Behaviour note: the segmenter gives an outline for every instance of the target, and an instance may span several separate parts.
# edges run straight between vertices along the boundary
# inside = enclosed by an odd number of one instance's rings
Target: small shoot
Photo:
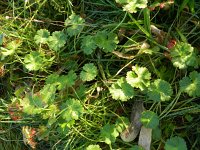
[[[126,81],[133,87],[138,88],[143,91],[144,90],[150,85],[151,74],[146,67],[133,66],[132,69],[132,71],[128,71],[126,77]]]
[[[111,95],[113,99],[117,100],[126,101],[134,97],[135,95],[134,89],[131,85],[126,82],[125,78],[121,77],[123,78],[118,79],[116,83],[113,83],[109,89]]]
[[[154,129],[158,127],[159,123],[159,118],[157,114],[152,111],[146,110],[148,111],[144,111],[141,116],[140,120],[143,125],[147,128],[149,128]]]
[[[176,136],[177,137],[172,137],[166,141],[164,149],[167,150],[187,150],[187,148],[185,140],[183,138]]]
[[[194,71],[190,73],[189,76],[190,77],[184,77],[179,81],[180,89],[181,91],[186,93],[191,97],[199,97],[200,95],[200,91],[199,93],[200,87],[200,73],[196,72],[198,71]]]
[[[96,66],[92,63],[89,63],[84,65],[82,70],[80,74],[80,76],[81,80],[86,81],[90,81],[94,80],[97,75],[98,71]]]
[[[170,100],[173,93],[173,91],[171,86],[167,81],[160,79],[155,80],[153,83],[152,82],[148,89],[147,94],[150,100],[153,100],[155,102],[166,101]]]

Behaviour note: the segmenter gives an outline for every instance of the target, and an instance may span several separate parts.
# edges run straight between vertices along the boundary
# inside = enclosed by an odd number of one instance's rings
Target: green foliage
[[[122,4],[123,6],[123,10],[126,11],[130,13],[136,13],[138,10],[138,8],[146,8],[147,6],[147,2],[149,1],[145,0],[116,0],[116,2]]]
[[[96,48],[97,47],[93,36],[89,35],[88,36],[84,36],[82,40],[81,47],[81,48],[86,55],[89,55],[93,53],[93,52]]]
[[[94,80],[97,75],[98,71],[97,72],[97,67],[92,63],[87,63],[89,64],[85,64],[83,67],[83,70],[81,71],[80,76],[81,80],[85,81],[89,81]]]
[[[69,18],[68,17],[65,21],[65,26],[67,26],[67,32],[69,36],[74,36],[80,33],[81,33],[82,29],[83,31],[85,20],[78,15],[77,15],[73,13],[73,14],[70,15]]]
[[[138,145],[135,145],[130,148],[127,150],[144,150],[144,148],[143,147]]]
[[[108,32],[105,30],[103,31],[98,31],[95,37],[95,41],[98,47],[102,49],[103,51],[107,53],[107,52],[111,52],[115,50],[117,47],[118,42],[119,42],[116,34],[112,33],[113,32]]]
[[[118,132],[120,133],[126,129],[130,123],[128,118],[125,117],[121,117],[117,119],[115,125],[115,126]]]
[[[188,67],[189,66],[197,67],[197,57],[193,47],[190,44],[181,42],[179,43],[178,43],[173,47],[174,48],[170,50],[170,54],[172,58],[172,62],[174,66],[179,68],[180,69],[184,69]]]
[[[48,44],[50,48],[51,49],[57,52],[60,51],[61,48],[65,45],[67,38],[66,34],[62,31],[56,31],[52,33],[52,36],[49,36],[48,40]]]
[[[176,136],[177,137],[172,137],[166,141],[165,145],[164,149],[165,147],[165,150],[173,150],[171,149],[176,150],[187,150],[187,148],[185,140],[183,138]]]
[[[135,94],[134,90],[132,86],[126,82],[125,78],[121,77],[123,78],[118,79],[116,83],[113,83],[109,89],[111,95],[113,99],[117,100],[126,101],[132,98],[133,98],[133,97]]]
[[[154,129],[158,127],[159,123],[159,118],[157,114],[151,111],[144,111],[141,116],[140,120],[142,123],[146,128],[150,128]]]
[[[101,134],[100,135],[102,139],[106,144],[110,144],[115,142],[116,138],[119,134],[116,128],[115,129],[115,125],[106,124],[101,130]]]
[[[150,85],[151,73],[149,72],[147,68],[144,67],[134,66],[132,67],[132,71],[128,71],[126,77],[127,82],[133,87],[139,88],[139,89],[143,91],[145,89]]]
[[[186,93],[190,96],[192,97],[196,97],[200,96],[200,91],[199,93],[200,87],[200,73],[196,72],[198,71],[192,71],[194,72],[190,72],[189,77],[184,77],[179,81],[180,89],[181,91]]]
[[[148,93],[147,94],[150,100],[152,100],[156,102],[165,101],[170,100],[171,96],[172,96],[173,92],[171,85],[166,81],[159,79],[156,80],[152,83],[151,84],[148,89]]]
[[[36,51],[34,51],[29,54],[25,55],[24,62],[25,67],[30,71],[36,71],[42,69],[44,63],[44,59],[40,53]]]
[[[62,106],[62,115],[61,113],[62,118],[68,122],[72,120],[78,120],[79,118],[83,113],[84,109],[79,100],[73,99],[67,99],[65,103]]]
[[[69,71],[67,75],[63,75],[59,76],[59,75],[55,73],[56,74],[50,74],[47,78],[45,83],[48,84],[52,84],[57,85],[58,90],[61,90],[65,88],[66,87],[72,87],[75,83],[75,81],[77,77],[76,73],[73,71]]]
[[[88,150],[102,150],[99,145],[90,145],[85,149]]]
[[[38,44],[47,44],[49,36],[50,36],[50,32],[48,30],[44,29],[40,29],[40,31],[39,29],[34,37],[35,43]]]
[[[1,53],[4,57],[7,56],[9,56],[15,54],[20,46],[22,45],[22,42],[19,40],[14,40],[8,43],[7,44],[5,47],[0,47]]]

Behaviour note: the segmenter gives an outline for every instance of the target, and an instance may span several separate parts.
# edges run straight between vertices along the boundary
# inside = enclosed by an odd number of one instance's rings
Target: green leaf
[[[59,76],[59,75],[55,73],[48,76],[45,82],[47,84],[54,84],[58,86],[58,90],[61,90],[65,88],[66,87],[72,87],[75,83],[75,79],[76,81],[77,76],[75,72],[71,70],[72,71],[68,71],[70,72],[66,75]]]
[[[40,93],[40,96],[38,96],[42,99],[40,100],[46,104],[52,104],[54,102],[56,91],[56,86],[53,84],[48,84],[46,85],[41,89],[39,93]]]
[[[149,99],[154,101],[157,102],[170,100],[171,96],[172,96],[173,92],[171,85],[166,81],[159,79],[156,80],[152,83],[151,84],[149,88],[148,89],[147,96],[148,94]]]
[[[102,139],[106,144],[110,144],[115,142],[116,138],[119,134],[116,128],[115,129],[115,125],[106,124],[101,130],[101,131],[100,135]]]
[[[143,125],[147,128],[151,128],[154,129],[158,127],[159,123],[159,118],[157,114],[151,111],[146,111],[142,112],[142,114],[140,120]]]
[[[130,124],[129,119],[125,117],[121,117],[117,119],[115,125],[115,127],[119,133],[123,132]]]
[[[79,100],[73,99],[67,99],[65,103],[62,106],[63,111],[62,116],[62,118],[69,122],[69,121],[74,120],[78,120],[78,119],[82,114],[84,109]]]
[[[197,57],[193,47],[190,44],[181,42],[179,43],[178,43],[170,50],[170,54],[172,58],[172,62],[174,66],[179,68],[180,69],[184,69],[188,67],[189,66],[197,67],[198,62],[197,61]]]
[[[1,52],[2,55],[7,56],[13,55],[22,44],[22,41],[18,40],[14,40],[12,41],[8,43],[7,43],[5,47],[2,47],[0,48]]]
[[[65,45],[67,38],[67,37],[64,32],[60,31],[56,31],[51,34],[53,35],[48,38],[48,44],[51,49],[55,51],[60,51],[61,48]]]
[[[25,55],[24,62],[25,67],[30,71],[36,71],[42,69],[43,65],[43,58],[39,52],[35,51],[34,51],[29,54]]]
[[[65,20],[65,26],[67,26],[67,32],[69,36],[74,36],[78,34],[83,30],[84,26],[85,20],[78,15],[77,15],[73,13],[73,14],[69,16],[69,18]]]
[[[93,53],[93,52],[96,48],[97,47],[93,36],[87,35],[89,36],[85,36],[82,41],[81,46],[81,48],[86,55],[89,55]]]
[[[127,150],[144,150],[144,148],[143,147],[138,145],[135,145],[130,148]]]
[[[102,150],[99,145],[90,145],[85,149],[88,150]]]
[[[158,126],[157,128],[153,129],[152,134],[152,139],[155,140],[161,140],[162,134],[161,135],[161,130]]]
[[[55,118],[56,114],[60,112],[59,111],[58,107],[54,104],[51,105],[47,108],[45,110],[42,114],[43,119],[51,118]]]
[[[122,4],[123,6],[123,10],[128,12],[131,13],[136,13],[139,7],[140,8],[146,8],[147,6],[147,2],[149,1],[145,0],[116,0],[116,2]]]
[[[76,81],[77,76],[75,72],[71,70],[67,75],[63,75],[59,77],[57,81],[58,85],[58,90],[61,90],[65,88],[66,87],[72,87],[75,83],[75,79]]]
[[[44,29],[40,29],[40,31],[39,29],[34,37],[35,43],[38,44],[47,44],[49,36],[50,36],[50,32],[48,30]]]
[[[116,83],[112,84],[110,88],[109,89],[110,92],[113,99],[117,100],[126,101],[129,99],[131,99],[135,94],[133,87],[125,81],[125,78],[121,77],[123,78],[118,79]]]
[[[89,64],[85,64],[83,67],[83,70],[81,71],[80,76],[81,80],[86,81],[90,81],[94,79],[95,79],[96,75],[97,77],[98,70],[97,72],[97,67],[92,63],[87,63]]]
[[[187,150],[187,148],[185,140],[183,138],[176,136],[177,137],[172,137],[166,141],[165,145],[164,149],[165,147],[165,150]]]
[[[179,82],[180,88],[180,90],[183,92],[187,93],[189,96],[194,97],[199,97],[200,95],[200,73],[196,72],[198,71],[194,71],[190,73],[189,76],[190,77],[186,77],[182,78]]]
[[[128,71],[126,77],[126,81],[133,87],[140,88],[141,91],[142,89],[142,91],[147,88],[150,84],[151,74],[146,67],[133,66],[132,69],[132,71]]]
[[[111,32],[110,33],[104,30],[105,31],[98,31],[95,37],[95,41],[98,47],[102,49],[103,51],[107,53],[107,52],[111,52],[115,50],[117,47],[118,42],[119,42],[116,34],[115,34]]]

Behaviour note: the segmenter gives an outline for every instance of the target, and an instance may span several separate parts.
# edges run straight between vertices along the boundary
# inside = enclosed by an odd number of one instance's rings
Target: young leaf
[[[180,80],[179,82],[180,88],[181,91],[186,92],[189,96],[193,97],[197,97],[200,96],[200,91],[199,93],[200,87],[200,73],[196,72],[198,71],[194,71],[190,73],[189,76],[190,77],[185,77]]]
[[[55,51],[58,51],[65,45],[66,41],[66,36],[64,32],[60,31],[56,31],[51,34],[53,35],[48,38],[48,44],[51,49]]]
[[[95,41],[98,47],[102,49],[103,51],[107,53],[107,52],[111,52],[115,50],[117,47],[118,42],[119,42],[116,34],[112,33],[110,33],[104,30],[105,31],[101,31],[97,32],[96,36],[95,37]]]
[[[97,72],[97,67],[92,63],[87,63],[89,64],[85,64],[83,67],[83,70],[81,71],[80,76],[81,80],[86,81],[90,81],[94,79],[95,79],[96,75],[97,77],[98,70]]]
[[[30,71],[35,71],[40,70],[43,66],[43,59],[40,53],[36,51],[34,51],[29,54],[25,55],[24,62],[25,67]]]
[[[43,44],[47,44],[48,39],[50,35],[50,32],[48,30],[44,29],[40,29],[40,31],[39,29],[34,37],[35,43],[37,44],[41,44],[39,43]]]
[[[178,43],[170,50],[170,54],[172,58],[172,62],[174,66],[179,68],[180,69],[184,69],[188,67],[189,66],[197,67],[197,57],[193,47],[190,44],[181,42],[182,43]]]
[[[106,124],[101,130],[101,134],[100,135],[102,139],[106,144],[110,144],[115,142],[116,138],[119,134],[117,131],[117,128],[116,130],[115,125]]]
[[[53,84],[48,84],[46,85],[41,89],[39,93],[39,97],[43,103],[48,104],[52,104],[54,102],[56,90],[56,86]]]
[[[13,41],[12,41],[8,43],[7,43],[5,47],[2,47],[0,48],[1,52],[2,55],[5,56],[13,55],[21,45],[22,43],[23,42],[19,40],[15,40]]]
[[[63,111],[62,115],[61,115],[63,119],[64,119],[68,122],[72,120],[78,120],[78,119],[82,114],[84,109],[79,100],[73,99],[67,99],[65,103],[62,106]]]
[[[117,100],[126,101],[129,99],[131,99],[135,94],[133,87],[125,81],[125,78],[122,78],[118,79],[116,83],[112,84],[110,88],[109,89],[110,92],[113,99]]]
[[[86,55],[89,55],[93,53],[93,52],[96,48],[97,47],[95,41],[94,42],[94,37],[90,35],[86,36],[85,36],[82,41],[81,46],[81,48]]]
[[[85,20],[78,15],[77,15],[73,13],[73,14],[69,16],[69,18],[65,20],[65,26],[68,26],[67,31],[68,35],[70,36],[74,36],[78,34],[83,30],[84,26]]]
[[[85,149],[88,150],[102,150],[99,145],[90,145]]]
[[[126,80],[132,87],[141,88],[139,89],[143,91],[146,87],[148,87],[150,84],[151,74],[148,70],[148,69],[144,67],[134,66],[132,67],[132,71],[128,71],[126,76]]]
[[[152,83],[151,84],[149,88],[148,89],[147,96],[148,94],[149,99],[155,101],[155,102],[166,101],[170,99],[173,93],[173,91],[171,85],[166,81],[159,79],[156,80]]]
[[[117,3],[119,3],[123,5],[123,10],[128,12],[131,13],[136,13],[138,8],[146,8],[147,6],[147,2],[149,1],[145,0],[116,0]]]
[[[167,140],[165,144],[165,150],[187,150],[187,148],[185,140],[183,138],[176,136],[177,137],[173,137]]]
[[[141,116],[140,120],[143,125],[147,128],[151,128],[154,129],[158,127],[159,123],[159,118],[157,114],[151,111],[144,111]]]

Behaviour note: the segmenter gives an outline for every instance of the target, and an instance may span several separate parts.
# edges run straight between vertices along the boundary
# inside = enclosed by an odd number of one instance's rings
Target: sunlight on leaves
[[[24,62],[25,67],[30,71],[36,71],[42,69],[43,65],[43,58],[39,52],[35,51],[34,51],[29,54],[25,55]]]
[[[43,44],[47,44],[48,39],[50,35],[50,32],[48,30],[44,29],[40,29],[40,31],[39,29],[34,37],[35,43],[37,44],[41,44],[39,43]]]
[[[171,149],[176,150],[187,150],[187,148],[185,140],[183,138],[176,136],[177,137],[172,137],[166,141],[165,145],[164,149],[165,147],[165,150],[173,150]]]
[[[149,1],[145,0],[116,0],[116,2],[123,5],[123,10],[128,12],[131,13],[136,13],[138,10],[138,8],[146,8],[147,6],[147,2]]]
[[[196,72],[198,71],[194,71],[190,73],[189,76],[190,77],[183,77],[179,82],[181,92],[182,91],[186,93],[190,96],[192,97],[196,97],[200,96],[200,91],[199,93],[200,87],[200,73]]]
[[[90,81],[94,79],[95,79],[95,78],[97,75],[98,71],[96,66],[92,63],[89,63],[84,65],[82,70],[80,74],[80,76],[81,80],[86,81]]]
[[[135,95],[134,89],[131,85],[126,82],[125,78],[121,78],[119,79],[118,79],[116,83],[113,83],[109,89],[111,95],[113,99],[117,100],[126,101],[134,97]]]
[[[99,145],[90,145],[85,149],[88,150],[102,150]]]
[[[171,85],[166,81],[164,80],[158,79],[156,80],[152,83],[151,84],[148,89],[147,96],[148,94],[149,99],[154,101],[157,102],[170,100],[171,96],[172,96],[173,92]]]
[[[151,128],[154,129],[158,127],[159,123],[159,118],[157,114],[152,111],[146,111],[142,112],[142,114],[140,120],[143,125],[147,128]]]
[[[179,68],[180,69],[184,69],[188,67],[188,66],[197,67],[198,62],[197,61],[197,56],[195,52],[193,47],[190,44],[181,42],[182,43],[178,43],[173,47],[174,48],[170,50],[170,54],[172,58],[172,62],[174,66]]]
[[[134,66],[132,67],[132,71],[128,71],[126,77],[126,81],[133,87],[139,88],[139,89],[143,91],[143,90],[150,85],[151,74],[148,70],[148,69],[144,67]]]

